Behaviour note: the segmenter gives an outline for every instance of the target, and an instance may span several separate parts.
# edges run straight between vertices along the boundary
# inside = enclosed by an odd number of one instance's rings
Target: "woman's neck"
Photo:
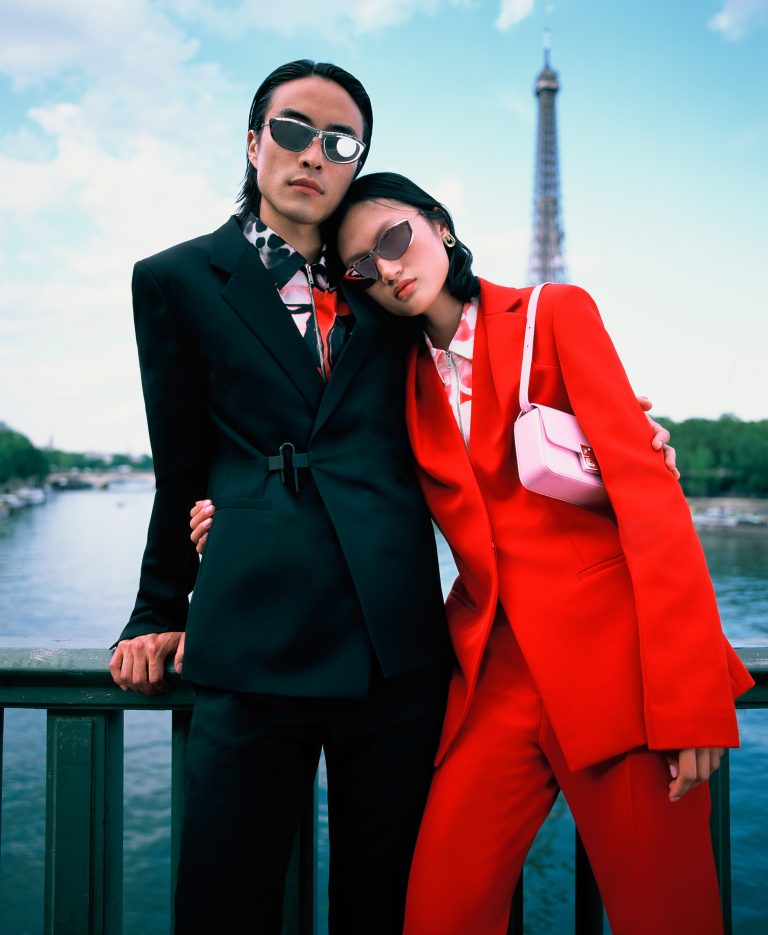
[[[430,307],[424,314],[426,321],[425,330],[433,346],[442,349],[447,350],[457,330],[460,323],[464,305],[463,301],[450,294],[445,288]]]

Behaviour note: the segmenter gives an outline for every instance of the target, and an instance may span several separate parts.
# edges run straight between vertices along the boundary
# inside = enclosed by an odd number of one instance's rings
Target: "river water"
[[[0,522],[0,637],[69,638],[108,645],[116,638],[133,603],[151,502],[149,486],[128,484],[116,489],[53,494],[46,505],[22,510]],[[128,712],[125,719],[125,935],[165,935],[169,929],[170,716],[165,713]],[[0,935],[41,935],[43,922],[45,712],[11,710],[6,712],[0,877]],[[734,931],[737,935],[764,935],[768,930],[768,795],[764,778],[768,773],[768,711],[739,712],[743,747],[731,756]],[[768,638],[768,529],[711,528],[700,532],[716,587],[726,634],[737,645]],[[541,831],[526,866],[525,930],[540,935],[559,935],[573,929],[573,825],[562,797]],[[326,808],[320,803],[320,868],[327,872]],[[443,586],[447,590],[455,573],[450,555],[443,542],[440,549]],[[325,900],[320,896],[319,914],[324,917]]]

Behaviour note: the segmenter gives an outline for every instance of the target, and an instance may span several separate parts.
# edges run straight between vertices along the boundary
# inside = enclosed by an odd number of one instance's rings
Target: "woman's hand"
[[[724,748],[694,748],[684,749],[675,755],[670,753],[666,755],[672,780],[669,784],[669,798],[671,802],[676,802],[691,789],[708,779],[719,767],[721,759],[724,754]]]
[[[190,525],[192,531],[190,538],[195,545],[198,553],[202,555],[210,526],[212,522],[213,516],[215,509],[211,500],[201,500],[196,502],[190,513],[191,518]]]
[[[652,408],[653,404],[651,400],[644,396],[637,396],[637,399],[643,411],[646,413],[649,422],[655,433],[652,442],[652,447],[657,450],[663,450],[666,467],[673,475],[676,479],[680,479],[680,473],[676,467],[676,453],[675,448],[668,444],[670,437],[670,432],[654,420],[647,414]]]

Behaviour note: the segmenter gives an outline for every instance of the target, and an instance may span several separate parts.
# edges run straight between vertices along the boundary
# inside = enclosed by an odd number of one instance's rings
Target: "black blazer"
[[[386,676],[410,671],[447,657],[448,647],[433,531],[416,479],[404,422],[405,357],[414,330],[381,312],[363,296],[347,295],[357,323],[327,385],[254,249],[233,217],[216,232],[173,247],[135,265],[133,281],[134,318],[157,486],[135,608],[120,640],[149,632],[187,630],[184,673],[191,681],[225,689],[308,696],[354,696],[365,692],[372,652]],[[298,494],[267,469],[267,461],[286,441],[310,456]],[[218,508],[201,564],[189,539],[189,507],[205,493]]]

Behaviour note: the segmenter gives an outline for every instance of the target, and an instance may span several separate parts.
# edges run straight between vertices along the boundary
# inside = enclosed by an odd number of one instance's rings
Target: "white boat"
[[[41,488],[21,488],[16,491],[16,496],[27,504],[30,505],[39,505],[45,503],[46,499],[45,491]]]
[[[737,525],[737,516],[731,511],[722,507],[710,507],[700,513],[694,513],[692,517],[693,521],[696,526],[716,526],[720,527],[725,526],[731,527]]]

